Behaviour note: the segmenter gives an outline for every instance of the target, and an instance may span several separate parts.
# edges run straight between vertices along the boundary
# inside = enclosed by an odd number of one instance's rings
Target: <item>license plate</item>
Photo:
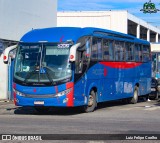
[[[151,88],[151,91],[156,91],[156,89],[155,88]]]
[[[44,105],[44,101],[34,101],[34,104],[37,105]]]

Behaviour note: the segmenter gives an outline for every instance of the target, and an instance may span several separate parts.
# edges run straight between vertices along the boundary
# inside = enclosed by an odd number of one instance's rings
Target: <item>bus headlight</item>
[[[59,97],[67,94],[73,89],[71,88],[69,89],[68,89],[64,91],[60,92],[55,95],[55,97]]]
[[[13,90],[14,93],[15,91],[16,95],[21,96],[25,96],[25,94],[14,89]]]

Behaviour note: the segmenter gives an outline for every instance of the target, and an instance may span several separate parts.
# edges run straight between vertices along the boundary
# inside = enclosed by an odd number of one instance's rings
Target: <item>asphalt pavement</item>
[[[133,135],[134,134],[138,134],[139,136],[149,134],[155,135],[160,133],[160,100],[142,101],[142,100],[135,104],[125,104],[120,101],[109,102],[103,103],[98,104],[98,107],[96,111],[89,113],[85,113],[81,112],[78,108],[52,108],[49,112],[41,114],[39,113],[31,107],[16,107],[12,101],[6,102],[0,102],[0,134],[61,134],[91,134],[97,136],[103,134],[129,134]],[[112,141],[108,140],[106,141],[102,140],[98,141],[90,140],[85,140],[85,143],[95,143],[100,142],[98,143],[109,142],[139,142],[139,140],[134,140],[128,141],[130,140]],[[84,142],[82,135],[82,140],[75,140],[73,141],[69,140],[63,141],[59,140],[54,142],[72,142]],[[158,143],[160,140],[143,140],[142,142],[150,143],[154,142]],[[51,141],[44,141],[47,142],[53,142]]]

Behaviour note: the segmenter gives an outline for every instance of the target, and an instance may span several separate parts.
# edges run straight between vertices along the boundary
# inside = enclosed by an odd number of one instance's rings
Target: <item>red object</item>
[[[16,83],[13,83],[13,88],[16,89]]]
[[[63,36],[60,38],[60,42],[64,42],[63,41],[64,36]]]
[[[55,88],[56,93],[58,93],[58,87],[56,85]]]
[[[6,60],[7,58],[8,57],[4,55],[3,58],[3,60]]]
[[[35,89],[34,87],[33,92],[37,92],[36,87]]]
[[[70,55],[70,59],[74,59],[74,55]]]
[[[68,100],[67,105],[69,107],[73,107],[74,105],[74,98],[73,96],[74,92],[73,87],[74,86],[73,82],[68,82],[70,83],[66,83],[66,89],[73,88],[71,90],[67,95]]]
[[[140,62],[136,63],[137,62],[100,62],[100,64],[113,68],[125,69],[134,68],[139,66],[143,63]]]
[[[16,92],[14,90],[13,94],[14,98],[14,104],[17,105],[16,98]],[[13,89],[16,89],[16,85],[17,84],[13,83]]]
[[[108,69],[104,68],[104,76],[107,76],[107,70]]]

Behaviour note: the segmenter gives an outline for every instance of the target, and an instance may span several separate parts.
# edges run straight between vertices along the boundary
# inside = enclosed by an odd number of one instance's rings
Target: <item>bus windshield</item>
[[[152,70],[153,74],[160,73],[160,53],[152,53]]]
[[[17,80],[25,84],[31,84],[35,85],[49,83],[52,85],[59,83],[67,82],[67,81],[71,80],[71,75],[72,71],[71,70],[71,66],[69,62],[69,49],[71,45],[70,44],[62,43],[51,43],[49,44],[19,44],[17,54],[15,61],[15,62],[14,80]]]

